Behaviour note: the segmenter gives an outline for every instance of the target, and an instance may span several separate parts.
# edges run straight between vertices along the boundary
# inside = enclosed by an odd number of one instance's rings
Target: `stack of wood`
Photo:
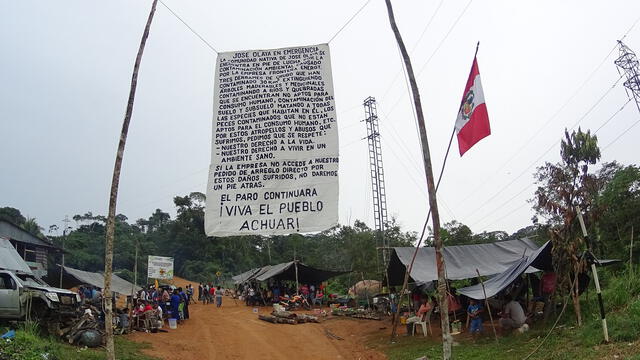
[[[304,314],[298,314],[280,309],[274,307],[274,311],[269,315],[260,315],[257,317],[261,320],[266,321],[272,323],[293,324],[293,325],[301,323],[310,322],[318,323],[318,317]]]
[[[99,324],[91,314],[85,314],[77,320],[74,324],[69,327],[61,329],[59,334],[62,338],[66,340],[71,344],[79,344],[79,341],[83,334],[85,332],[90,330],[103,334],[102,328]]]

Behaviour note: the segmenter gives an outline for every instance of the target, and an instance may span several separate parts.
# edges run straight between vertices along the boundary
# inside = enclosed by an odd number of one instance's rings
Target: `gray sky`
[[[481,42],[478,60],[493,133],[460,158],[455,140],[439,195],[442,222],[458,219],[476,231],[501,230],[512,232],[531,223],[532,210],[526,200],[532,197],[534,166],[560,159],[558,142],[564,129],[578,123],[584,129],[597,129],[628,100],[620,82],[589,112],[619,77],[613,61],[617,56],[617,49],[593,72],[640,15],[639,1],[471,1],[424,1],[395,1],[395,14],[418,76],[435,171],[439,170],[471,64],[476,41]],[[14,206],[46,227],[78,212],[106,213],[114,156],[127,99],[132,66],[151,1],[132,0],[92,1],[80,0],[58,1],[0,1],[0,161],[0,206]],[[142,63],[137,95],[122,171],[118,211],[132,218],[147,217],[156,207],[173,213],[172,196],[205,190],[210,156],[212,103],[215,54],[159,3]],[[420,230],[427,211],[426,189],[416,128],[404,78],[396,75],[402,70],[399,53],[390,28],[383,0],[373,0],[330,44],[340,139],[340,221],[345,224],[361,218],[373,226],[372,206],[364,123],[363,99],[373,95],[378,101],[390,216],[395,216],[406,230]],[[167,4],[220,51],[272,48],[326,43],[364,1],[246,1],[164,0]],[[640,116],[632,102],[597,133],[604,160],[637,165],[639,125],[605,148]],[[627,45],[640,54],[640,23],[624,38]],[[431,16],[439,8],[430,25],[421,37]]]

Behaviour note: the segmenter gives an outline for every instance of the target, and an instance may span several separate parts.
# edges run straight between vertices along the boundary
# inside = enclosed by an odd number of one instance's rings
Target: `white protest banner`
[[[153,256],[149,255],[148,258],[148,273],[147,277],[154,279],[173,279],[173,268],[174,258],[170,257]]]
[[[212,152],[209,174],[205,220],[206,233],[210,236],[255,235],[277,235],[325,230],[337,224],[338,216],[338,137],[329,49],[327,44],[267,50],[255,50],[220,53],[217,60],[215,77]]]

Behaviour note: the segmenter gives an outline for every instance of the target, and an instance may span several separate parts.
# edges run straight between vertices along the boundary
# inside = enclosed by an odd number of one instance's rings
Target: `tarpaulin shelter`
[[[473,278],[477,277],[476,268],[484,276],[488,276],[502,273],[516,262],[538,250],[539,246],[529,238],[483,244],[448,246],[443,249],[443,255],[445,263],[447,279],[454,280]],[[435,255],[435,249],[431,247],[424,247],[419,249],[410,275],[410,282],[420,285],[432,282],[438,279]],[[387,270],[390,285],[394,286],[403,285],[405,273],[410,264],[416,247],[393,247],[390,260]]]
[[[252,278],[256,273],[262,269],[263,268],[254,268],[252,269],[247,271],[243,273],[236,275],[232,277],[232,281],[236,284],[240,284],[245,282]]]
[[[63,281],[63,285],[65,288],[69,288],[81,285],[91,285],[101,289],[104,288],[104,277],[102,273],[84,271],[66,266],[64,266]],[[138,286],[134,287],[133,284],[113,274],[111,287],[112,291],[124,295],[131,294],[132,289],[136,292],[142,288]]]
[[[270,279],[281,281],[296,281],[296,266],[297,268],[297,280],[302,283],[319,283],[327,280],[330,278],[343,274],[348,273],[348,271],[332,271],[313,268],[298,261],[296,262],[293,261],[274,265],[268,265],[264,267],[250,270],[241,274],[237,275],[232,278],[236,284],[252,281],[264,282]]]
[[[533,253],[515,262],[503,272],[491,278],[484,282],[484,292],[482,288],[482,283],[456,290],[461,294],[477,300],[485,299],[485,290],[487,299],[494,296],[506,288],[525,272],[540,270],[553,271],[552,258],[551,250],[552,246],[549,241]],[[600,260],[594,259],[596,265],[603,266],[613,264],[621,260],[609,259]]]
[[[269,279],[280,280],[285,280],[296,281],[296,266],[297,268],[297,280],[302,283],[320,283],[336,276],[348,273],[348,271],[334,271],[318,269],[312,267],[304,264],[298,261],[290,261],[292,262],[283,263],[271,266],[269,270],[256,277],[256,281],[265,281]]]

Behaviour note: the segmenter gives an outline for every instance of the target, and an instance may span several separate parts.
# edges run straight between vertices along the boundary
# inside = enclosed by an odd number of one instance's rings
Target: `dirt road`
[[[379,331],[379,327],[384,326],[381,322],[340,318],[327,320],[319,324],[311,323],[294,325],[282,324],[273,324],[259,320],[253,309],[224,296],[222,308],[217,308],[213,305],[190,305],[190,319],[179,325],[178,329],[156,334],[136,333],[129,336],[132,341],[151,343],[152,347],[144,352],[163,359],[207,359],[211,360],[216,359],[348,359],[377,360],[386,358],[383,354],[367,348],[365,343],[368,336]],[[326,329],[345,340],[331,339],[325,334]],[[270,312],[270,307],[263,307],[258,310],[263,314]]]

